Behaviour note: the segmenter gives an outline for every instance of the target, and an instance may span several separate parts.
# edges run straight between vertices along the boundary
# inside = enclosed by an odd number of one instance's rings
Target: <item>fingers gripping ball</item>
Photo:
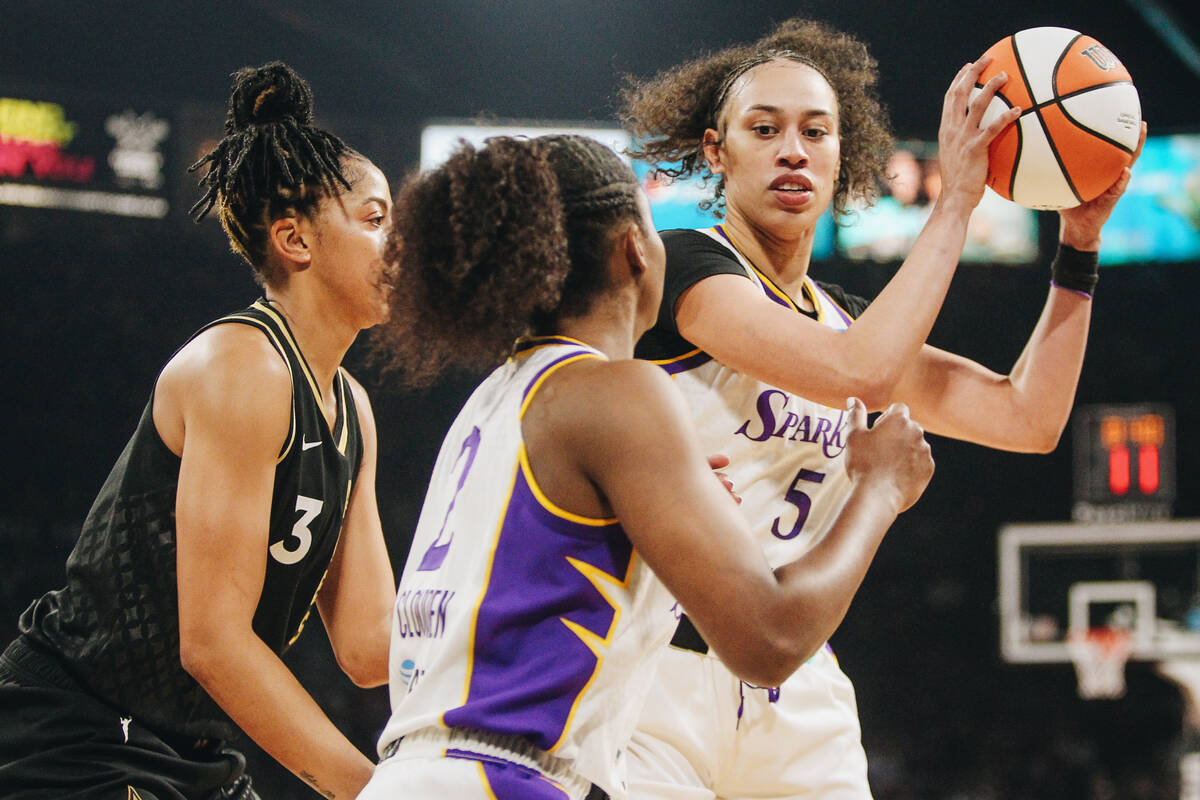
[[[979,78],[972,96],[994,75],[1003,70],[1010,77],[988,107],[981,122],[982,127],[1014,105],[1022,109],[1021,115],[995,138],[989,148],[988,185],[1000,195],[1026,207],[1045,210],[1069,208],[1091,200],[1105,191],[1131,162],[1140,134],[1141,112],[1138,93],[1126,68],[1110,51],[1093,38],[1066,28],[1042,27],[1023,30],[996,43],[986,53],[994,58]]]

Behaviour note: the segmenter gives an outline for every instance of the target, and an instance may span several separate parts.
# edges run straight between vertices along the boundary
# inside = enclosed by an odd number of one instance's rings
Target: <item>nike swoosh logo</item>
[[[320,440],[312,441],[302,440],[302,450],[308,450],[320,446],[323,442]]]

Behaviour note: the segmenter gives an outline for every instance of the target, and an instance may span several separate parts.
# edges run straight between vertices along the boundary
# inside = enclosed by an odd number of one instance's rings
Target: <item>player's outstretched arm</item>
[[[370,401],[364,388],[347,374],[358,412],[363,442],[361,466],[345,517],[338,545],[317,598],[317,605],[339,665],[357,686],[366,687],[382,685],[388,681],[388,659],[392,613],[395,600],[395,581],[384,539],[376,499],[377,432]]]
[[[678,600],[732,672],[758,685],[778,685],[826,641],[840,622],[866,572],[875,550],[894,518],[920,495],[933,467],[919,429],[898,412],[890,414],[876,432],[865,430],[865,409],[858,404],[850,444],[853,487],[846,511],[833,530],[797,561],[773,573],[730,496],[701,453],[683,399],[663,371],[645,362],[626,361],[594,366],[589,380],[581,368],[550,385],[560,427],[551,433],[577,461],[576,467],[601,491],[644,559]]]
[[[981,130],[979,123],[986,107],[1006,78],[1003,73],[993,78],[973,101],[969,97],[973,83],[990,61],[983,59],[963,67],[946,93],[939,137],[944,187],[934,211],[901,268],[867,310],[844,332],[838,332],[773,303],[744,278],[732,275],[717,275],[701,280],[682,294],[676,306],[676,325],[684,337],[731,368],[826,405],[836,406],[850,395],[862,397],[872,411],[883,407],[928,335],[941,306],[965,242],[967,222],[985,187],[988,144],[1020,111],[1014,108]]]
[[[898,386],[895,397],[911,405],[915,417],[931,432],[1006,450],[1047,453],[1055,448],[1070,416],[1085,353],[1091,313],[1091,298],[1084,289],[1087,281],[1067,274],[1051,287],[1041,315],[1021,354],[1008,374],[1000,375],[968,359],[925,345]],[[1094,270],[1102,228],[1129,182],[1130,172],[1127,167],[1108,190],[1090,202],[1060,212],[1060,268],[1069,268],[1071,261],[1089,263]],[[1140,154],[1147,130],[1145,124],[1134,159]]]
[[[210,329],[185,347],[165,369],[156,389],[154,419],[166,443],[182,455],[177,498],[177,561],[181,663],[256,744],[327,798],[353,798],[370,777],[373,764],[341,734],[273,651],[254,632],[252,623],[264,584],[268,543],[268,524],[276,460],[290,429],[291,385],[286,365],[261,334],[248,326],[224,325]]]

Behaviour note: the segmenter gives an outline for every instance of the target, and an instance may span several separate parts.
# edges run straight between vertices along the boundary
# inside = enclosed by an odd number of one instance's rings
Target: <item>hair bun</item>
[[[234,73],[228,114],[226,121],[226,133],[233,133],[244,129],[253,124],[259,125],[280,122],[290,119],[301,125],[311,124],[313,117],[313,94],[307,82],[288,65],[280,61],[275,61],[256,68],[246,67]]]

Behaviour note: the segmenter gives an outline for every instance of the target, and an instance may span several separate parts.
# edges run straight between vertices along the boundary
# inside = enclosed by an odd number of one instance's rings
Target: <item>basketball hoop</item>
[[[1132,654],[1132,631],[1109,627],[1093,627],[1081,632],[1070,632],[1066,643],[1068,652],[1076,670],[1079,697],[1085,699],[1116,699],[1124,696],[1126,690],[1125,667]]]

